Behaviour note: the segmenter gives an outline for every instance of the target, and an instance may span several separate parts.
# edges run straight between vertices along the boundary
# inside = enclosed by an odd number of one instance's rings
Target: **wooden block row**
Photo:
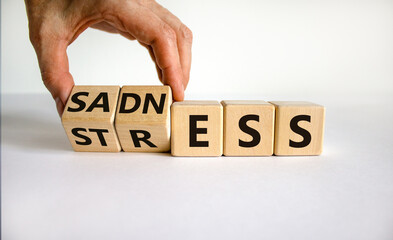
[[[117,86],[74,86],[62,117],[62,122],[68,137],[75,151],[85,151],[118,152],[122,149],[131,152],[166,152],[170,150],[174,156],[243,156],[292,155],[319,155],[322,151],[325,113],[325,107],[316,104],[305,102],[289,102],[241,101],[185,101],[172,103],[171,89],[167,86],[125,86],[121,88]]]

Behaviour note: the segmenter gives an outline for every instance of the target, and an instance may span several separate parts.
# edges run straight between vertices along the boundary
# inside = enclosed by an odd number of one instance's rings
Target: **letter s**
[[[302,121],[306,121],[311,122],[311,116],[307,115],[298,115],[294,117],[293,117],[290,122],[290,127],[292,131],[302,136],[303,137],[303,141],[299,142],[295,142],[291,140],[289,140],[289,146],[292,147],[297,148],[301,148],[305,147],[310,144],[311,140],[311,134],[306,130],[298,126],[298,122]]]

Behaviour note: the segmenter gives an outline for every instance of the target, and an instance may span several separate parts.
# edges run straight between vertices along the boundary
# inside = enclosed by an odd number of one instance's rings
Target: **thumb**
[[[65,105],[69,96],[74,85],[73,78],[69,71],[69,66],[67,54],[66,50],[68,45],[66,42],[52,40],[52,41],[43,42],[36,50],[37,55],[41,72],[42,79],[44,84],[51,94],[54,99],[56,103],[57,110],[60,116],[61,116],[64,110]]]

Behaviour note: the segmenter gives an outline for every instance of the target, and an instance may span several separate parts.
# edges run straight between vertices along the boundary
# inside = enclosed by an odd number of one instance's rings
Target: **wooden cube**
[[[268,156],[273,154],[274,124],[274,117],[275,109],[273,105],[263,101],[249,101],[222,101],[224,113],[224,156]]]
[[[185,101],[173,103],[171,109],[171,128],[172,132],[171,136],[172,154],[174,156],[221,156],[223,149],[223,114],[222,105],[216,101]]]
[[[274,155],[320,155],[322,152],[324,129],[325,115],[325,109],[323,106],[307,102],[276,101],[271,102],[276,108],[275,131],[275,138]]]
[[[119,139],[123,150],[131,152],[166,152],[170,150],[170,107],[172,103],[172,94],[169,86],[123,86],[120,93],[118,108],[117,107],[115,124]]]
[[[79,151],[96,152],[94,151],[105,152],[119,152],[121,149],[114,126],[114,122],[115,114],[120,87],[118,86],[74,86],[66,105],[62,117],[62,123],[68,137],[74,150]]]

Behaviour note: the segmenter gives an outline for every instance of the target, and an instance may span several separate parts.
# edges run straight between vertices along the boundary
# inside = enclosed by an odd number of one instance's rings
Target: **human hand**
[[[81,1],[73,0],[25,0],[26,7],[29,23],[29,32],[30,40],[36,52],[43,81],[55,100],[59,115],[61,115],[74,83],[72,76],[69,71],[69,65],[66,51],[68,46],[85,30],[89,27],[100,29],[112,33],[118,33],[131,40],[136,40],[142,45],[147,48],[156,66],[159,79],[162,83],[171,87],[173,94],[174,100],[180,101],[184,99],[184,90],[188,84],[191,64],[192,32],[174,15],[153,0],[85,0]]]

